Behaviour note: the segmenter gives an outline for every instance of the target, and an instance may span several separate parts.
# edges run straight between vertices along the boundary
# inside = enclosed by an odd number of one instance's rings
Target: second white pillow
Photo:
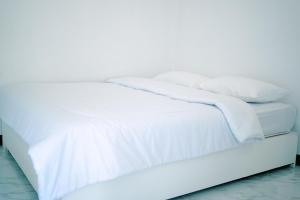
[[[246,102],[252,102],[261,103],[275,101],[287,95],[288,91],[285,89],[279,87],[272,84],[257,80],[243,77],[235,76],[228,76],[224,77],[220,77],[216,78],[203,82],[200,86],[202,89],[213,92],[236,97]]]
[[[180,85],[184,86],[189,87],[199,88],[201,83],[202,83],[205,81],[209,80],[209,78],[205,76],[203,76],[199,74],[181,71],[169,71],[171,72],[162,73],[154,77],[154,79],[162,81],[164,81]]]

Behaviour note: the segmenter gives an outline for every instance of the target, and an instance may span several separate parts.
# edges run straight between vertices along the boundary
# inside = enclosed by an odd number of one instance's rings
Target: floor
[[[218,186],[198,192],[173,199],[174,200],[266,200],[270,199],[275,200],[300,200],[300,167],[296,166],[295,168],[287,167],[274,170],[240,180]],[[1,146],[0,149],[0,200],[36,200],[38,199],[37,195],[12,157],[6,150],[5,152]]]

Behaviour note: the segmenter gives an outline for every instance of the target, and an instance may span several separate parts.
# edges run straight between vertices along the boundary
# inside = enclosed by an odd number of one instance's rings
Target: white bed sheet
[[[260,123],[265,136],[266,137],[274,136],[275,135],[282,134],[290,132],[295,124],[297,113],[296,107],[285,103],[273,102],[273,103],[251,104],[250,104],[253,109],[254,109]]]
[[[235,147],[239,144],[231,129],[230,124],[246,134],[240,138],[255,138],[260,139],[262,132],[256,122],[255,113],[252,117],[252,109],[245,103],[228,98],[216,100],[222,109],[215,106],[197,102],[208,98],[206,93],[194,95],[194,90],[189,88],[186,92],[183,87],[144,80],[147,86],[158,85],[162,86],[157,90],[172,92],[178,96],[178,91],[185,93],[185,100],[156,94],[145,90],[146,88],[135,89],[112,83],[27,84],[2,88],[0,94],[0,117],[20,135],[29,146],[29,154],[32,160],[38,179],[38,194],[40,200],[49,200],[58,199],[70,192],[87,185],[111,179],[140,170],[159,165],[181,160],[189,159]],[[244,114],[244,119],[251,119],[247,124],[240,114]],[[139,84],[141,80],[135,80],[131,83]],[[190,93],[193,98],[189,97]]]

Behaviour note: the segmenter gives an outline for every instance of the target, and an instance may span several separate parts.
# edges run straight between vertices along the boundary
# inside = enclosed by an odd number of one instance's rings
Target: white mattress
[[[290,132],[292,129],[295,123],[297,113],[295,107],[291,105],[283,103],[265,103],[261,104],[250,104],[254,109],[257,114],[259,120],[261,124],[265,137],[268,137],[281,134]]]

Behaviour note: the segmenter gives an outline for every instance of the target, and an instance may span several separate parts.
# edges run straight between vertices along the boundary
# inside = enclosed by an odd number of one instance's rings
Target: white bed
[[[42,199],[121,199],[167,199],[267,170],[294,163],[297,145],[297,134],[291,133],[261,140],[263,136],[262,130],[269,130],[272,135],[290,131],[294,119],[277,129],[263,125],[261,130],[259,121],[266,121],[266,108],[262,109],[261,105],[248,105],[238,100],[182,87],[140,79],[116,80],[112,83],[59,84],[23,85],[2,90],[1,115],[3,123],[4,144],[14,157]],[[292,107],[286,106],[291,109],[291,117],[294,112]],[[277,104],[277,109],[284,106]],[[255,111],[261,114],[256,117]]]

